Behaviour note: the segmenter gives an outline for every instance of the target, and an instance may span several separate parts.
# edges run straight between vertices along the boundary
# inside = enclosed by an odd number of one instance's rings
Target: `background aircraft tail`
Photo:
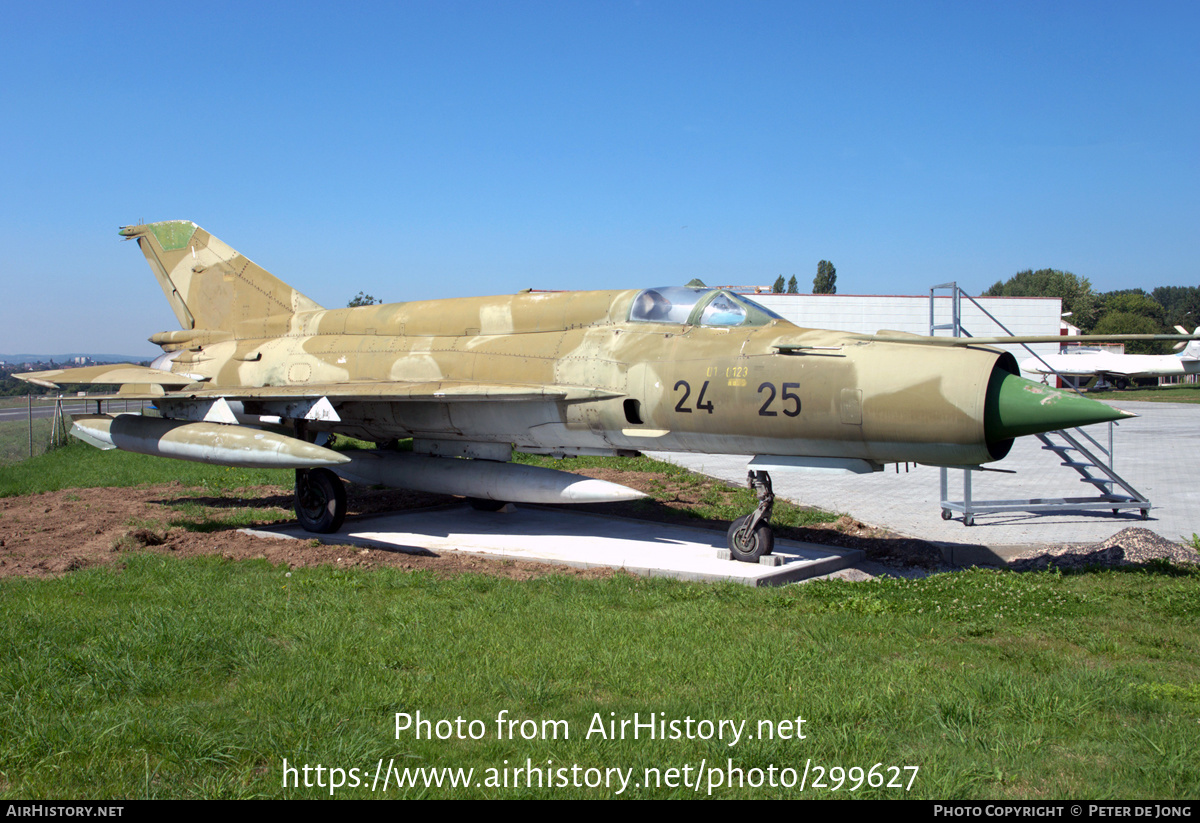
[[[1179,356],[1183,359],[1193,360],[1200,359],[1200,340],[1187,341],[1186,345],[1182,342],[1176,345],[1175,348],[1179,352]],[[1175,327],[1180,334],[1188,334],[1188,330],[1177,324]],[[1194,333],[1200,335],[1200,327],[1197,327]]]
[[[207,329],[233,331],[238,324],[322,308],[319,304],[294,289],[190,221],[168,221],[121,228],[123,237],[136,239],[183,329]]]

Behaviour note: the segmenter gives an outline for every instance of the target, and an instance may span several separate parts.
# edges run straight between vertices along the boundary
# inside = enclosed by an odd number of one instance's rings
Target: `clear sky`
[[[1025,268],[1061,268],[1089,278],[1096,290],[1200,283],[1200,3],[1192,2],[629,2],[439,2],[391,3],[7,3],[0,32],[0,243],[0,351],[156,353],[145,337],[177,325],[137,246],[118,240],[118,225],[189,218],[325,306],[341,307],[360,290],[393,301],[511,292],[524,288],[597,289],[685,283],[766,284],[794,274],[807,292],[822,258],[837,265],[839,293],[919,294],[949,279],[975,294]]]

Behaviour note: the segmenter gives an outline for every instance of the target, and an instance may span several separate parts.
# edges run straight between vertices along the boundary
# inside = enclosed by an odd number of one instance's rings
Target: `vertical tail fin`
[[[1200,340],[1193,340],[1188,342],[1186,346],[1181,353],[1182,358],[1187,359],[1200,359]],[[1193,333],[1194,334],[1200,335],[1200,327],[1197,327]]]
[[[240,323],[323,308],[319,304],[294,289],[190,221],[169,221],[143,225],[124,227],[119,231],[123,237],[136,239],[182,327],[186,329],[208,329],[232,331]]]
[[[1178,343],[1173,347],[1178,353],[1178,357],[1187,360],[1195,360],[1200,359],[1200,340],[1192,340]],[[1179,333],[1185,335],[1189,334],[1187,329],[1178,324],[1174,327]],[[1196,335],[1200,335],[1200,325],[1192,334]]]

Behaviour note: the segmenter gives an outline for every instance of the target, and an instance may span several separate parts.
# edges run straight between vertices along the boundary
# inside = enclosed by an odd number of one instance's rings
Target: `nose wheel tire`
[[[759,558],[772,554],[774,539],[773,531],[766,522],[760,522],[751,532],[749,525],[754,515],[745,515],[732,523],[727,533],[727,544],[734,559],[744,562],[757,563]]]
[[[347,499],[344,485],[340,478],[327,468],[296,470],[295,508],[299,524],[308,532],[325,534],[337,532],[343,523],[347,509]]]
[[[747,479],[748,486],[754,490],[759,501],[755,511],[734,521],[727,532],[727,542],[732,559],[743,562],[757,563],[759,559],[772,553],[774,542],[774,535],[769,523],[775,498],[769,472],[750,469]]]

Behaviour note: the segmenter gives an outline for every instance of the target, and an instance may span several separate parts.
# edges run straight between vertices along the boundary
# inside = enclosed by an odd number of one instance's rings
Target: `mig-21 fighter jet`
[[[770,470],[809,468],[869,472],[898,461],[967,468],[1005,457],[1015,437],[1132,416],[1104,404],[1020,378],[1015,357],[986,344],[1043,338],[927,338],[893,332],[870,335],[800,328],[750,300],[729,291],[686,287],[518,294],[325,309],[190,221],[171,221],[122,228],[120,234],[139,245],[182,328],[150,337],[164,352],[149,366],[98,366],[21,375],[38,385],[120,384],[120,397],[151,399],[161,416],[83,414],[74,419],[72,434],[96,446],[225,465],[295,469],[295,508],[301,525],[313,532],[337,532],[347,511],[343,479],[463,495],[485,508],[509,502],[562,503],[631,499],[642,493],[615,484],[510,462],[513,450],[557,456],[637,454],[640,450],[749,454],[760,505],[729,528],[729,545],[736,559],[752,561],[772,551]],[[386,448],[339,452],[321,445],[330,432],[380,444],[411,437],[412,453]]]

